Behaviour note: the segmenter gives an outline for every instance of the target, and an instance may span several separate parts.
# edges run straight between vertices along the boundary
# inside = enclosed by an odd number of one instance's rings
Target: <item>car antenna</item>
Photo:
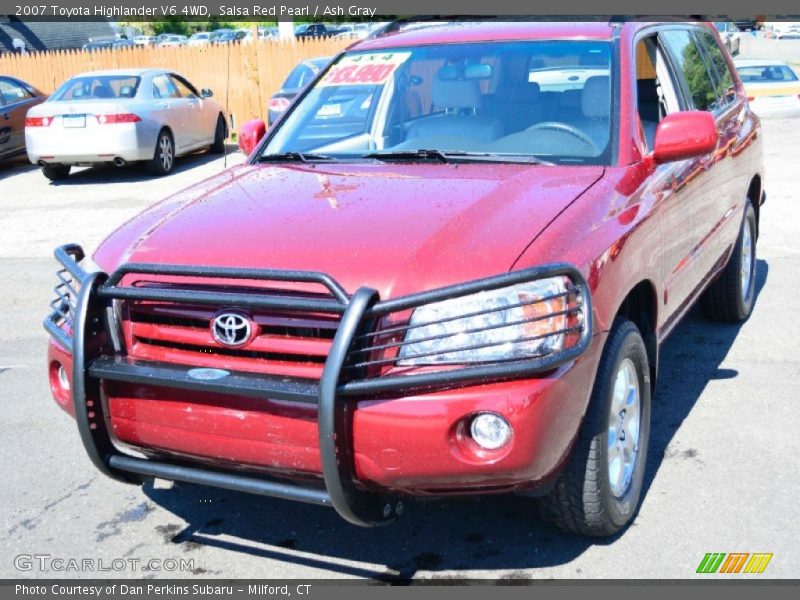
[[[227,122],[231,121],[229,109],[230,74],[230,52],[231,44],[227,43],[227,62],[226,85],[225,113]],[[224,169],[227,169],[227,139],[223,142]],[[226,133],[228,133],[228,126],[226,123]]]

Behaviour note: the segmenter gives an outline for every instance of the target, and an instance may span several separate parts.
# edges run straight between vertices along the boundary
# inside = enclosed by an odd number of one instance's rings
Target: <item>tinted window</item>
[[[32,98],[32,96],[25,88],[9,80],[4,79],[0,79],[0,104],[11,104]]]
[[[707,31],[698,31],[697,34],[701,49],[712,77],[715,81],[714,108],[722,108],[731,102],[735,98],[734,82],[733,77],[722,50],[711,33]]]
[[[283,85],[283,89],[288,90],[293,90],[302,88],[305,85],[312,79],[314,74],[310,68],[303,64],[299,65],[292,71]]]
[[[104,76],[89,76],[70,79],[53,94],[50,100],[61,101],[73,101],[103,99],[114,99],[131,98],[135,96],[140,82],[140,77],[125,75],[108,75]]]
[[[692,108],[713,111],[723,108],[735,98],[733,78],[723,53],[711,33],[704,31],[672,30],[662,34],[667,45],[671,48],[686,85],[690,97]]]

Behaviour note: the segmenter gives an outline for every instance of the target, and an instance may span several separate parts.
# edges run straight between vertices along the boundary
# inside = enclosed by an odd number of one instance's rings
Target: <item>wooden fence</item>
[[[23,55],[0,55],[0,73],[17,77],[49,94],[68,78],[82,72],[104,69],[150,67],[170,69],[182,74],[198,88],[211,88],[215,98],[233,117],[234,128],[238,129],[243,122],[252,118],[265,118],[267,102],[272,94],[279,89],[291,69],[304,59],[333,55],[344,48],[351,41],[334,39],[311,39],[300,41],[278,41],[262,40],[257,42],[201,47],[137,47],[87,52],[82,50],[42,52]]]

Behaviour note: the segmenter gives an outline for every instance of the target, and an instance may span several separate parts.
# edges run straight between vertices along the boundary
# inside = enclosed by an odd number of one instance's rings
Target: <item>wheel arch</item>
[[[756,238],[758,238],[760,231],[760,210],[761,200],[764,192],[761,174],[757,173],[751,178],[747,193],[747,197],[751,203],[754,209],[756,221]]]
[[[614,317],[623,317],[633,322],[639,330],[646,347],[650,371],[650,381],[651,391],[655,390],[658,369],[659,345],[657,336],[658,298],[656,288],[652,281],[645,279],[633,286],[623,299]]]

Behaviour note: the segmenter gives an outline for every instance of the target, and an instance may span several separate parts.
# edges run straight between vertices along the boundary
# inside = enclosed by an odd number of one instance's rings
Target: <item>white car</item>
[[[137,36],[132,40],[136,46],[154,46],[157,42],[157,38],[154,36],[146,36]]]
[[[182,46],[186,45],[188,38],[184,35],[171,35],[159,43],[159,47]]]
[[[25,122],[25,137],[28,156],[32,163],[41,166],[44,175],[53,181],[67,177],[72,166],[84,166],[105,163],[121,166],[143,161],[154,174],[162,175],[170,173],[174,167],[175,157],[206,148],[215,153],[222,153],[227,135],[227,122],[223,110],[218,103],[210,99],[212,91],[205,89],[199,92],[190,82],[177,73],[160,69],[122,69],[84,73],[71,78],[59,87],[48,100],[29,111]]]
[[[215,34],[207,32],[197,32],[190,37],[188,41],[188,45],[193,47],[202,46],[208,46],[212,44],[216,36]]]
[[[785,62],[771,59],[738,59],[734,61],[736,69],[747,94],[751,110],[761,117],[795,117],[800,116],[800,75]]]

